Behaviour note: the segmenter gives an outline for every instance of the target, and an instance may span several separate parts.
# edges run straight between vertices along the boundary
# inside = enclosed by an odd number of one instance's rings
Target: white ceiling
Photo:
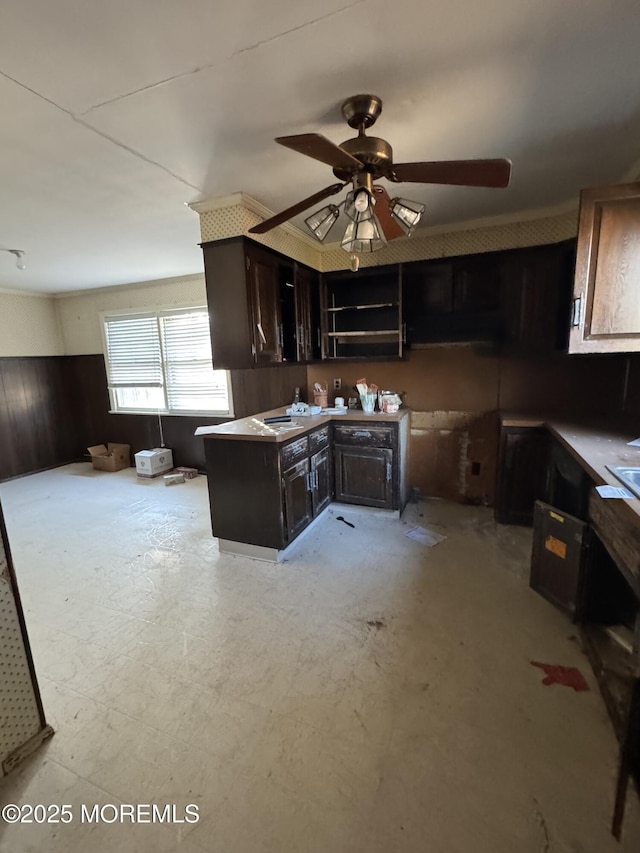
[[[426,227],[551,207],[576,199],[580,187],[622,180],[640,155],[640,3],[636,0],[538,0],[524,4],[507,0],[296,0],[134,0],[2,0],[0,40],[0,246],[26,250],[27,270],[16,271],[13,255],[0,251],[0,288],[58,292],[201,272],[198,218],[184,203],[244,191],[276,212],[334,181],[330,168],[272,143],[274,136],[318,130],[339,143],[354,133],[340,119],[339,105],[347,96],[364,90],[382,96],[385,106],[374,132],[392,142],[396,161],[506,156],[513,161],[513,180],[508,190],[406,185],[404,195],[427,203]]]

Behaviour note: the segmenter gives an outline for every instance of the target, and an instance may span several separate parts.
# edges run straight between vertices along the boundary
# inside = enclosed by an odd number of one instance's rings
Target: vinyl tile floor
[[[133,470],[102,474],[82,462],[0,485],[0,491],[45,710],[56,735],[0,784],[1,802],[71,804],[72,823],[1,826],[0,853],[107,853],[202,853],[383,853],[602,853],[640,850],[640,809],[631,790],[622,844],[609,835],[617,754],[615,737],[591,671],[569,620],[527,587],[530,530],[495,526],[491,510],[429,500],[408,507],[401,521],[376,511],[332,506],[279,566],[220,553],[210,528],[205,477],[168,488],[160,481],[138,481]],[[588,693],[542,683],[543,674],[531,660],[579,667],[592,689]],[[448,537],[431,549],[404,536],[417,523]],[[132,823],[124,806],[141,805],[143,821],[154,803],[171,822]],[[108,822],[83,822],[96,804]],[[352,529],[336,519],[339,514],[354,524]]]

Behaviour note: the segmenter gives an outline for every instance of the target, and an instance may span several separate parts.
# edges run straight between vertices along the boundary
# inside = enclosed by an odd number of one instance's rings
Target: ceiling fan
[[[374,95],[360,94],[348,98],[340,109],[348,125],[358,131],[358,136],[337,145],[321,134],[309,133],[275,138],[277,143],[328,165],[340,182],[330,185],[249,229],[249,233],[263,234],[339,192],[350,183],[352,187],[341,206],[328,205],[304,221],[319,240],[323,241],[339,217],[339,207],[343,206],[350,220],[342,242],[343,248],[350,252],[373,251],[392,239],[411,234],[425,209],[424,205],[404,199],[391,199],[386,189],[375,182],[383,178],[393,183],[427,183],[479,187],[504,188],[509,184],[512,163],[507,159],[488,159],[403,163],[394,163],[390,144],[384,139],[366,135],[365,131],[375,123],[382,110],[382,100]]]

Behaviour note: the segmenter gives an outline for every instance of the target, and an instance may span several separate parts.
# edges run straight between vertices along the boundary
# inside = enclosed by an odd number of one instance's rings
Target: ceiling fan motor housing
[[[392,148],[386,140],[375,137],[361,135],[341,143],[339,147],[363,163],[367,172],[372,174],[374,180],[386,175],[392,166]],[[355,173],[359,171],[357,167],[351,168],[341,168],[333,168],[334,175],[342,181],[350,181]]]
[[[341,111],[344,119],[350,127],[360,130],[371,127],[375,122],[379,116],[382,110],[382,101],[378,96],[369,94],[357,94],[345,100],[341,107]]]

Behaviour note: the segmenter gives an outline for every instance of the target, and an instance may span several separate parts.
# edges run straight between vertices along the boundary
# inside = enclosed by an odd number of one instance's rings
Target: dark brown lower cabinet
[[[314,519],[331,501],[332,497],[332,472],[330,448],[327,447],[311,457],[310,462],[311,488],[311,495],[313,515]]]
[[[306,459],[302,460],[284,472],[283,479],[285,518],[288,541],[292,541],[332,500],[331,480],[330,447],[328,446]]]
[[[549,439],[545,429],[533,427],[502,427],[500,438],[500,443],[495,518],[499,523],[532,526],[535,501],[546,496],[547,463],[549,450]]]
[[[287,441],[239,440],[224,437],[208,438],[204,440],[213,535],[225,543],[234,541],[282,552],[333,500],[403,511],[407,498],[406,478],[409,418],[406,414],[399,421],[385,420],[363,416],[363,420],[324,424]]]
[[[583,595],[587,546],[587,523],[582,521],[540,501],[536,501],[534,512],[534,531],[531,566],[530,583],[531,587],[556,606],[571,616],[574,622],[581,618],[583,607]]]
[[[353,445],[334,445],[336,481],[336,501],[385,508],[393,508],[393,450],[389,448],[369,447]]]
[[[310,467],[308,459],[304,459],[283,473],[285,520],[287,531],[288,540],[291,541],[309,524],[313,517],[310,483]]]

